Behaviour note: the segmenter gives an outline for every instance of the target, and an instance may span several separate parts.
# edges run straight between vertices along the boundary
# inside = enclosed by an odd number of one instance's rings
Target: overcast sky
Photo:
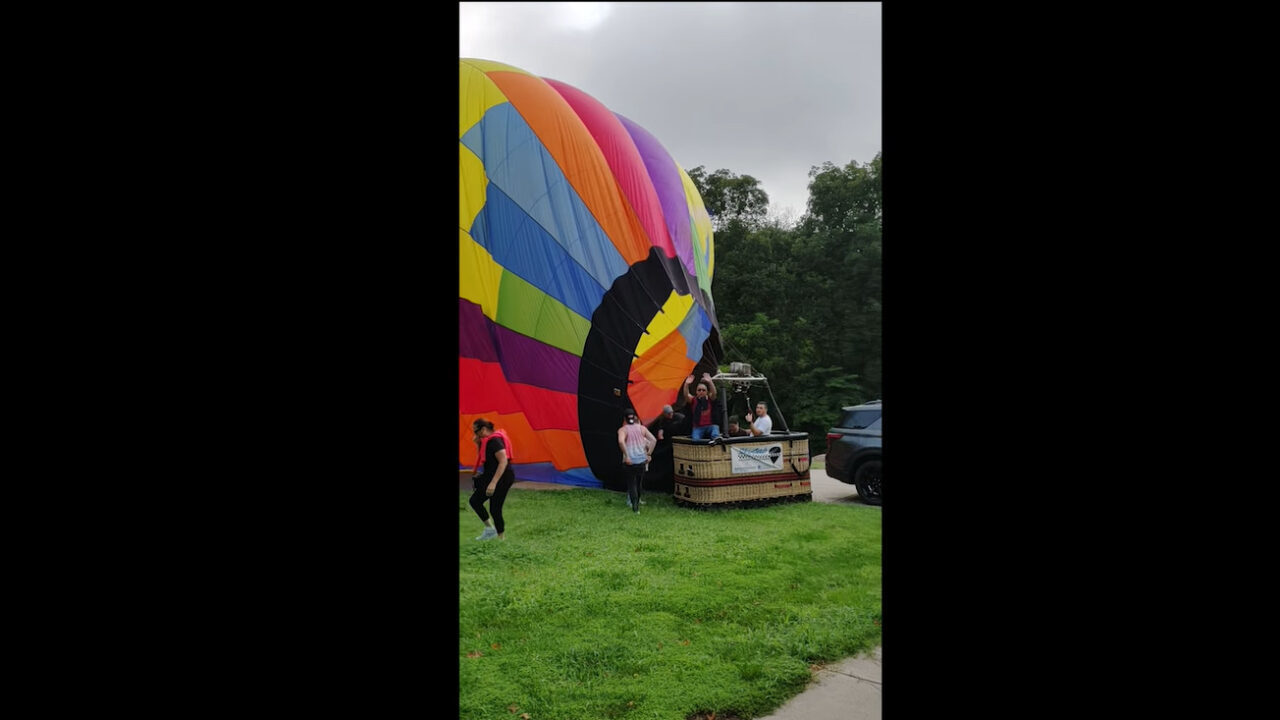
[[[870,162],[881,149],[881,6],[879,2],[703,3],[532,3],[460,2],[460,56],[498,61],[575,87],[651,132],[684,170],[700,166],[754,176],[771,199],[771,213],[797,217],[805,209],[809,168],[829,161],[839,165]]]

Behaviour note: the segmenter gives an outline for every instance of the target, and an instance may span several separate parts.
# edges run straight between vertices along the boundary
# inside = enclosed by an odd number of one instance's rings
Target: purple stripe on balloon
[[[459,342],[459,356],[477,359],[486,362],[497,362],[498,356],[492,342],[489,330],[489,323],[479,305],[459,297],[458,314]]]
[[[509,381],[577,395],[578,390],[579,366],[580,359],[574,355],[498,325],[491,325],[495,335],[504,373]]]
[[[675,162],[658,140],[643,128],[621,115],[614,113],[627,130],[640,153],[662,208],[667,228],[678,257],[688,273],[696,277],[696,266],[694,262],[690,225],[690,215],[684,191],[684,186]]]
[[[499,363],[508,382],[521,383],[540,388],[577,395],[580,359],[575,355],[496,324],[484,316],[479,306],[459,297],[459,357],[475,358],[482,361]]]

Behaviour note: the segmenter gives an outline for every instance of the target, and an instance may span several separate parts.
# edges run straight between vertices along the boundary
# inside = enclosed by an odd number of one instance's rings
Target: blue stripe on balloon
[[[710,319],[701,306],[694,304],[684,319],[678,324],[678,330],[685,340],[686,348],[686,357],[695,363],[700,361],[703,355],[702,345],[710,335],[711,327]]]
[[[535,134],[509,102],[492,107],[460,140],[482,160],[490,185],[485,206],[472,229],[472,237],[494,251],[480,236],[486,231],[500,233],[504,246],[512,244],[507,233],[515,232],[523,251],[507,259],[498,259],[502,265],[586,317],[590,317],[606,289],[629,267]],[[583,310],[582,303],[587,297],[595,301]],[[587,288],[588,281],[580,275],[587,276],[597,288]],[[505,198],[493,198],[495,187]],[[548,240],[561,250],[547,247]]]
[[[511,463],[512,467],[518,482],[522,481],[555,483],[590,488],[603,488],[602,482],[594,476],[591,470],[587,467],[558,470],[550,463]],[[471,471],[473,467],[459,463],[458,471]]]
[[[489,188],[485,204],[470,231],[473,239],[488,250],[498,264],[585,318],[590,318],[602,300],[606,290],[586,273],[550,235],[501,191]]]

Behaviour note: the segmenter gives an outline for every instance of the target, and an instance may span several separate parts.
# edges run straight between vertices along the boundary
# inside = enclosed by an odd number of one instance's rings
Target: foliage
[[[854,160],[842,168],[830,162],[811,168],[809,175],[811,181],[809,185],[810,197],[808,205],[807,221],[812,226],[855,232],[860,228],[866,230],[867,226],[874,225],[875,233],[879,234],[882,214],[881,181],[881,157],[879,153],[869,165],[861,166]]]
[[[882,376],[881,353],[881,271],[882,245],[881,158],[879,154],[869,165],[852,162],[842,167],[829,162],[811,169],[807,212],[794,229],[756,219],[728,218],[716,230],[716,261],[713,289],[722,340],[729,360],[746,360],[766,375],[789,428],[808,433],[813,455],[825,453],[825,434],[839,416],[839,407],[881,397]],[[724,170],[716,173],[736,177]]]
[[[675,506],[669,493],[647,493],[639,515],[627,510],[623,493],[578,488],[552,491],[512,490],[505,505],[506,539],[476,542],[481,526],[462,491],[459,501],[459,717],[602,718],[661,718],[681,720],[696,713],[757,717],[768,714],[806,687],[811,667],[867,651],[881,643],[881,512],[871,507],[800,503],[749,509],[700,510]]]
[[[695,185],[712,220],[713,228],[716,232],[733,220],[753,227],[759,226],[766,216],[769,204],[768,194],[761,188],[758,179],[747,175],[738,176],[725,169],[719,169],[709,175],[702,165],[688,171],[688,175]]]

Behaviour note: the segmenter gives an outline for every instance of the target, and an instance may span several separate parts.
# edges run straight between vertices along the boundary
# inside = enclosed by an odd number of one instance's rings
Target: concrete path
[[[759,720],[882,720],[881,675],[881,648],[876,648],[872,653],[845,659],[818,669],[809,687],[779,708],[775,713],[759,718]]]
[[[881,648],[877,647],[870,653],[849,658],[818,668],[808,688],[772,713],[757,720],[882,720]],[[861,503],[855,487],[829,477],[824,470],[811,467],[810,478],[814,501],[837,504],[858,505],[879,510],[877,506],[866,506]],[[822,455],[814,458],[815,465],[824,460]]]

